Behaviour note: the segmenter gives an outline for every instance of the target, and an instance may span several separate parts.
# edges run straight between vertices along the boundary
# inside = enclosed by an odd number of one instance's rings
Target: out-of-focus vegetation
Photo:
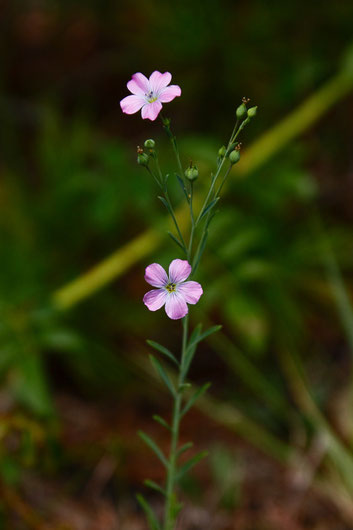
[[[200,169],[199,187],[213,169],[217,151],[229,135],[236,106],[244,94],[260,107],[257,120],[245,136],[242,161],[226,189],[221,212],[215,217],[209,247],[198,275],[206,293],[191,315],[194,325],[201,319],[225,325],[200,351],[191,374],[195,381],[213,380],[213,386],[185,427],[185,433],[211,449],[212,457],[182,486],[194,507],[186,509],[182,528],[259,528],[264,521],[268,528],[352,528],[353,466],[352,384],[353,316],[351,305],[352,253],[352,118],[353,111],[352,4],[250,1],[245,3],[207,0],[192,2],[38,2],[4,1],[0,8],[0,143],[0,441],[0,524],[5,528],[101,528],[145,528],[133,496],[146,476],[157,480],[162,472],[134,434],[140,426],[155,433],[162,445],[167,441],[149,417],[158,408],[167,415],[166,397],[146,365],[147,337],[175,347],[180,336],[178,327],[161,313],[149,313],[140,301],[146,289],[143,268],[154,260],[164,264],[177,255],[166,234],[163,208],[156,200],[156,186],[135,163],[135,147],[147,138],[155,138],[166,173],[175,171],[169,145],[158,124],[121,114],[119,100],[126,95],[126,82],[135,71],[169,70],[183,91],[181,98],[167,106],[185,163],[192,159]],[[260,506],[261,518],[251,502]]]

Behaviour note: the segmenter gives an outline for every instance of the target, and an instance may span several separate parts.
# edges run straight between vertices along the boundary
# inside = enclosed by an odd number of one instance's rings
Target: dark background
[[[177,135],[185,167],[191,158],[200,168],[199,191],[205,191],[220,146],[227,141],[241,97],[246,96],[260,109],[243,135],[242,161],[231,176],[198,276],[206,292],[192,313],[192,322],[223,323],[223,331],[201,346],[190,375],[196,383],[213,380],[208,400],[186,418],[182,438],[193,439],[198,449],[210,448],[210,456],[182,485],[184,508],[181,529],[353,529],[352,389],[353,313],[350,305],[353,265],[352,248],[353,4],[349,2],[210,1],[48,2],[0,1],[0,363],[0,519],[3,529],[145,529],[144,520],[134,496],[142,490],[158,512],[162,501],[143,487],[143,479],[163,480],[163,472],[154,456],[149,454],[135,433],[142,427],[168,451],[168,436],[151,418],[153,412],[168,416],[171,404],[147,362],[146,338],[154,339],[177,351],[180,338],[179,324],[168,320],[163,312],[149,313],[142,303],[145,266],[156,260],[166,266],[179,253],[166,234],[163,206],[157,201],[155,184],[136,162],[136,147],[152,136],[156,141],[165,173],[175,171],[172,151],[159,123],[121,114],[119,101],[128,94],[126,83],[134,72],[170,71],[183,94],[164,108]],[[102,276],[101,262],[115,252],[107,277]],[[176,203],[183,200],[173,180],[170,188]],[[96,276],[83,275],[96,266]]]

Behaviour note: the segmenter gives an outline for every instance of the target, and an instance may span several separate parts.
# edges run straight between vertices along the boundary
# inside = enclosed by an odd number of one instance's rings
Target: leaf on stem
[[[179,362],[178,361],[175,357],[170,351],[170,350],[156,342],[148,339],[148,340],[145,341],[153,348],[159,352],[163,354],[171,360],[178,366],[179,366]]]
[[[160,493],[165,496],[166,494],[165,490],[159,485],[155,482],[149,479],[144,480],[145,487],[146,486]]]
[[[159,361],[152,355],[150,355],[150,359],[156,370],[157,371],[171,393],[174,397],[176,396],[176,392],[174,387],[168,375]]]
[[[190,340],[188,347],[188,348],[192,349],[192,348],[212,334],[222,329],[222,325],[216,325],[209,328],[209,329],[202,333],[198,335],[192,340]]]
[[[184,194],[187,201],[188,203],[189,201],[189,197],[186,189],[185,184],[182,178],[177,174],[176,175],[177,179]]]
[[[170,431],[171,431],[171,427],[170,426],[161,416],[157,415],[153,415],[152,417],[156,422],[160,424],[166,428]]]
[[[140,437],[146,444],[156,455],[166,468],[168,468],[168,462],[166,458],[161,450],[153,439],[149,437],[146,433],[140,430],[139,432],[138,430],[138,434]]]
[[[185,254],[187,254],[187,250],[184,246],[174,234],[169,231],[168,230],[168,234],[175,243],[182,249]]]
[[[187,346],[185,358],[183,365],[182,372],[183,379],[186,375],[188,371],[194,355],[196,348],[197,343],[197,339],[200,335],[202,329],[202,325],[200,322],[195,328],[190,337],[189,342],[189,346]],[[193,346],[189,348],[190,344],[193,344]]]
[[[187,442],[189,443],[185,443],[178,451],[177,454],[177,458],[179,458],[181,454],[182,454],[189,449],[193,447],[193,442]]]
[[[190,409],[197,400],[198,399],[208,390],[212,383],[208,382],[203,385],[197,390],[186,404],[183,409],[180,416],[184,416]]]
[[[201,221],[203,217],[205,217],[212,209],[218,202],[220,199],[220,197],[217,197],[211,201],[203,210],[200,215],[199,221]]]
[[[191,468],[208,455],[208,451],[203,451],[197,454],[185,463],[179,470],[176,477],[176,480],[179,481],[181,477],[191,469]]]
[[[160,524],[159,524],[155,515],[151,507],[144,497],[140,494],[137,494],[136,497],[139,503],[144,511],[145,512],[148,523],[150,530],[161,530]]]
[[[163,203],[167,210],[172,216],[173,214],[173,213],[168,202],[164,197],[160,196],[158,196],[158,199]]]

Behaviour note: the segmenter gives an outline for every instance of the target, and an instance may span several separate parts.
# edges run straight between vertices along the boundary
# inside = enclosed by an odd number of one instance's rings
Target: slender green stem
[[[162,180],[159,180],[157,176],[155,174],[149,167],[150,166],[146,166],[146,168],[147,170],[154,179],[159,187],[162,189],[163,189],[162,184]]]
[[[170,120],[161,115],[163,126],[171,142],[174,153],[176,157],[177,162],[179,171],[180,173],[180,177],[183,178],[183,168],[180,157],[179,149],[177,143],[176,138],[172,131],[170,127]]]
[[[186,247],[187,249],[185,241],[183,237],[179,226],[176,218],[172,204],[170,200],[168,192],[166,188],[165,189],[163,193],[166,200],[170,209],[170,213],[172,218],[178,234],[181,242],[186,250]]]
[[[183,332],[180,368],[178,379],[178,384],[177,393],[175,397],[173,411],[171,441],[166,486],[166,502],[165,511],[164,530],[173,530],[177,511],[176,508],[175,487],[176,483],[177,461],[177,451],[179,439],[179,430],[181,418],[182,388],[186,374],[184,376],[184,366],[187,347],[188,335],[188,314],[183,319]]]
[[[212,182],[209,190],[195,223],[195,226],[197,226],[200,220],[202,213],[207,206],[209,201],[212,196],[216,182],[221,171],[226,158],[227,157],[223,156],[221,161],[218,166],[215,174],[212,179]],[[232,143],[234,143],[240,133],[245,126],[249,122],[249,118],[246,118],[241,124],[237,131],[238,121],[237,120],[232,132],[230,139],[227,146],[227,152],[230,147]],[[222,185],[223,187],[223,182]]]
[[[220,194],[222,190],[224,184],[232,168],[232,164],[230,164],[224,175],[221,183],[216,191],[215,196],[216,197],[218,197]]]
[[[189,241],[189,245],[187,254],[187,258],[190,264],[191,261],[193,245],[193,242],[195,230],[195,222],[193,208],[193,183],[191,180],[190,185],[190,190],[189,205],[190,209],[191,227],[190,237]]]

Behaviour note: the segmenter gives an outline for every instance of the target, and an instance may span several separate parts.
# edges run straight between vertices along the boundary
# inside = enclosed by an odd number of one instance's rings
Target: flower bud
[[[147,167],[149,162],[149,156],[147,153],[141,152],[143,153],[138,153],[137,158],[137,160],[138,164],[143,166]]]
[[[226,153],[226,148],[224,145],[219,149],[218,153],[219,157],[224,157]]]
[[[247,108],[245,104],[243,102],[237,109],[236,111],[236,115],[237,119],[242,119],[246,117],[247,115]]]
[[[146,148],[153,149],[155,146],[155,141],[152,139],[147,139],[144,143],[144,145]]]
[[[251,118],[255,117],[257,112],[257,106],[255,106],[248,109],[248,117]]]
[[[185,171],[185,176],[189,181],[193,181],[197,179],[199,174],[198,169],[196,166],[189,166]]]
[[[239,150],[234,149],[229,155],[229,159],[232,165],[236,164],[239,160],[240,158],[240,154]]]

